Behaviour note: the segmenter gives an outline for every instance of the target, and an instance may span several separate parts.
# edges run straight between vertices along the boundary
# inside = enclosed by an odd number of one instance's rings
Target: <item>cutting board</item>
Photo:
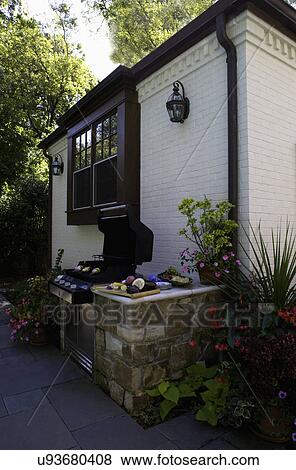
[[[111,290],[106,288],[106,285],[94,285],[91,289],[93,293],[100,292],[118,296],[125,297],[133,299],[143,298],[143,297],[155,295],[160,293],[160,289],[156,289],[148,291],[141,292],[133,294],[129,294],[126,292],[119,290]]]

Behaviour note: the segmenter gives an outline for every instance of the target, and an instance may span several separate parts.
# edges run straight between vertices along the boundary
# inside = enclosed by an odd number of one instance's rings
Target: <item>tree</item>
[[[64,2],[54,7],[57,19],[53,33],[46,25],[42,25],[23,14],[13,15],[13,7],[17,3],[13,0],[7,0],[6,11],[3,7],[1,22],[5,22],[5,27],[0,27],[0,194],[4,184],[12,182],[23,172],[26,165],[31,158],[34,165],[37,157],[42,160],[42,154],[37,148],[39,141],[56,127],[56,119],[71,106],[95,84],[95,80],[81,55],[78,47],[70,42],[68,31],[75,27],[75,21],[71,17],[68,6]]]
[[[90,11],[97,11],[103,15],[109,25],[113,47],[112,59],[117,62],[130,66],[134,64],[154,49],[189,22],[200,14],[212,4],[215,0],[135,0],[131,1],[123,0],[81,0],[87,1]]]

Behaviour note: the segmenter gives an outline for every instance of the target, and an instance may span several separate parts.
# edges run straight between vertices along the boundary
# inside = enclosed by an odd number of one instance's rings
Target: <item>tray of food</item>
[[[160,289],[158,289],[155,283],[144,279],[141,277],[129,276],[121,282],[115,282],[108,284],[98,284],[94,285],[91,289],[93,293],[100,292],[106,293],[110,294],[129,298],[134,299],[142,298],[148,296],[154,295],[160,293]]]
[[[172,284],[172,286],[179,287],[189,287],[191,286],[193,281],[190,277],[184,276],[180,273],[178,271],[174,266],[170,266],[167,270],[157,275],[158,279],[162,281],[168,282]]]

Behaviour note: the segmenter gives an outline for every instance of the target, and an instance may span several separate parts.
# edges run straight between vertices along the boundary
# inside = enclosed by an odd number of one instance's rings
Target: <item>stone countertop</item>
[[[147,302],[151,302],[164,301],[162,300],[181,298],[202,294],[219,290],[219,287],[215,286],[194,285],[190,288],[173,288],[168,290],[164,290],[157,294],[145,297],[134,299],[130,298],[97,291],[92,290],[93,294],[99,296],[110,299],[110,300],[121,303],[127,305],[132,305],[139,304]]]

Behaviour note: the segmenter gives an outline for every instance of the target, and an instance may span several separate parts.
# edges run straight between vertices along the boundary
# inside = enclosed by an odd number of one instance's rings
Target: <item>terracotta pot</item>
[[[46,331],[45,326],[41,323],[37,326],[35,326],[30,329],[29,336],[29,341],[30,345],[35,346],[45,346],[48,344],[48,340]]]
[[[271,405],[266,407],[266,411],[269,417],[269,418],[265,415],[260,414],[258,420],[252,424],[250,428],[253,433],[260,438],[270,442],[277,443],[283,443],[291,441],[292,429],[291,419],[287,415],[282,408],[277,406]]]
[[[197,272],[199,272],[200,282],[205,285],[219,285],[222,283],[221,282],[215,275],[215,269],[211,267],[206,267],[203,269],[201,269]]]

